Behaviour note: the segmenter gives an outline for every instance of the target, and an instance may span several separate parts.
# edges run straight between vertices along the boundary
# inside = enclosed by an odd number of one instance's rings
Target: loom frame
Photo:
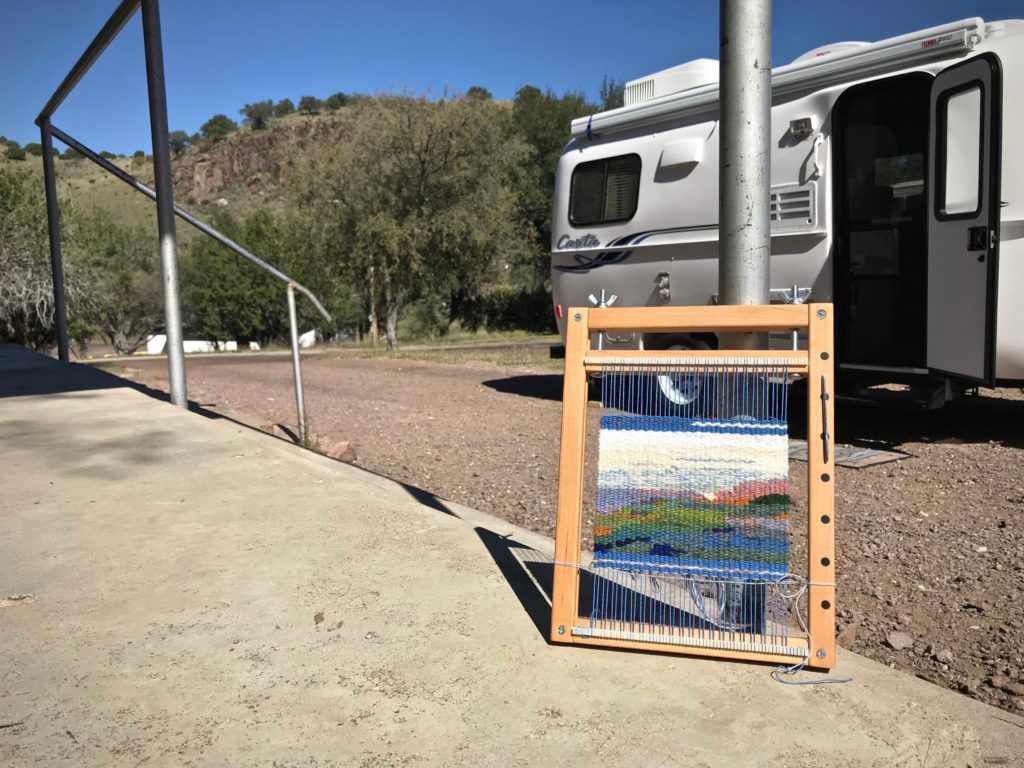
[[[788,654],[746,649],[712,648],[686,644],[684,634],[665,642],[576,635],[572,629],[592,627],[591,617],[579,616],[587,407],[587,376],[598,369],[601,358],[672,359],[682,363],[709,358],[752,362],[765,357],[790,361],[789,372],[807,376],[808,493],[807,506],[807,638],[789,638],[790,647],[807,649],[806,667],[828,670],[835,666],[835,596],[834,437],[833,306],[829,304],[798,305],[600,308],[570,308],[568,312],[553,577],[551,640],[556,643],[675,653],[737,660],[792,664],[801,659]],[[807,350],[592,350],[591,335],[606,331],[642,333],[690,332],[765,333],[772,331],[805,331]]]

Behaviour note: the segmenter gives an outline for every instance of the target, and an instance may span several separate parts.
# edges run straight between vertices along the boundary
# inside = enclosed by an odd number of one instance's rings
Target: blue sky
[[[582,90],[595,101],[603,74],[625,81],[695,58],[717,58],[718,3],[711,0],[633,2],[530,0],[514,2],[339,2],[335,0],[164,0],[161,4],[170,127],[191,133],[218,111],[239,120],[238,109],[248,102],[344,92],[437,92],[482,85],[500,99],[511,98],[519,87],[529,84],[556,91]],[[116,0],[0,0],[0,133],[22,143],[39,140],[34,117],[117,4]],[[871,41],[970,16],[992,20],[1024,16],[1022,0],[930,0],[823,0],[815,3],[775,0],[773,62],[776,67],[821,44],[847,40]],[[54,124],[94,148],[126,153],[150,147],[140,20],[137,15],[54,116]]]

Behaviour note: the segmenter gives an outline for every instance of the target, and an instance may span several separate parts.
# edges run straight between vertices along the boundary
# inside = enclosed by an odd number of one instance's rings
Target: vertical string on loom
[[[773,579],[757,574],[692,573],[655,566],[642,569],[603,566],[597,569],[594,585],[593,614],[605,626],[632,632],[658,632],[704,638],[712,641],[753,642],[759,634],[758,642],[777,644],[788,642],[789,606]],[[602,376],[602,415],[638,417],[637,431],[688,428],[666,422],[689,420],[729,422],[756,420],[786,424],[788,416],[788,370],[783,366],[760,367],[749,365],[671,365],[662,362],[650,367],[621,363],[607,367]],[[605,510],[629,510],[633,534],[642,540],[651,534],[651,523],[640,510],[654,498],[647,489],[657,488],[659,471],[644,469],[632,488],[614,484],[602,491]],[[759,517],[748,524],[740,520],[724,529],[737,536],[761,536],[762,526],[782,526],[782,520],[761,521]],[[676,387],[680,397],[663,397],[657,377],[664,377]],[[688,493],[702,493],[702,486],[690,488],[682,477],[680,487],[690,489],[678,498],[689,499]],[[735,488],[741,477],[732,469],[724,480]],[[646,457],[651,467],[658,466],[662,456]],[[728,514],[738,516],[742,509]]]

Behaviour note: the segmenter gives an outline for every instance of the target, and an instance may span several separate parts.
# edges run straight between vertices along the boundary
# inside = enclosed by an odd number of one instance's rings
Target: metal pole
[[[294,288],[292,283],[287,283],[287,293],[294,378],[298,425],[300,440],[304,445],[306,441],[306,423],[301,368],[299,341]]]
[[[70,341],[68,335],[63,263],[62,259],[60,219],[53,158],[53,147],[50,122],[46,119],[40,122],[41,140],[43,155],[44,181],[50,249],[50,255],[56,326],[56,342],[59,361],[63,363],[69,362],[69,347]]]
[[[154,0],[142,0],[142,15],[152,140],[158,227],[163,278],[170,396],[171,403],[186,409],[188,404],[180,310],[176,249],[176,238],[164,71],[158,1]]]
[[[37,125],[51,117],[56,110],[131,18],[139,6],[140,0],[124,0],[118,6],[53,94],[35,121]]]
[[[771,80],[771,0],[720,0],[720,125],[719,298],[721,304],[769,304],[770,234],[769,211],[770,186]],[[728,343],[731,348],[755,348],[761,343],[756,334],[731,334]]]

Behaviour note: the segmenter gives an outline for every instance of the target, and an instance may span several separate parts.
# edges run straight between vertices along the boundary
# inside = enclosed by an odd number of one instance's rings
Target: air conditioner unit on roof
[[[626,83],[624,90],[624,105],[628,106],[659,97],[719,82],[719,61],[709,59],[697,59]]]

